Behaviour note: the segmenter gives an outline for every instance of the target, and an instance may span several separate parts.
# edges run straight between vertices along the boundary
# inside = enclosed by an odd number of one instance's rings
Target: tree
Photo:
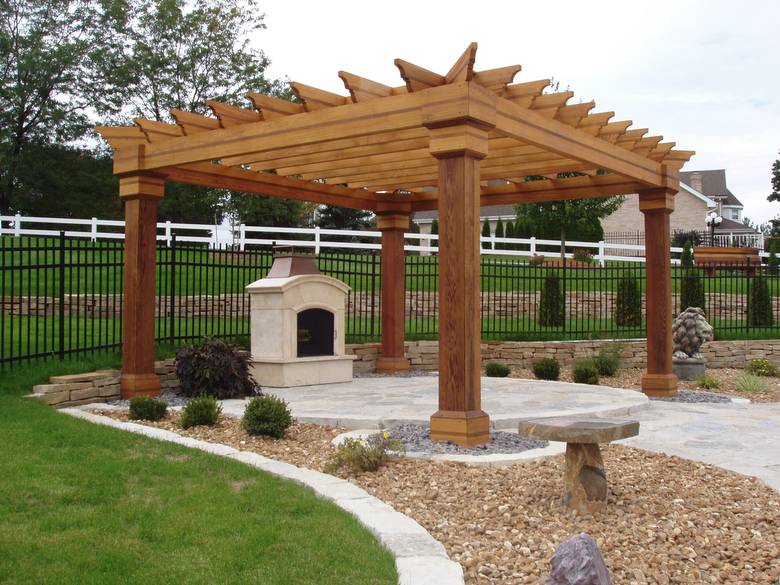
[[[549,274],[544,278],[540,295],[539,312],[538,318],[540,326],[563,326],[565,318],[565,302],[559,275]]]
[[[431,225],[431,229],[430,233],[434,235],[438,235],[439,231],[439,223],[437,218],[433,218]]]
[[[771,179],[772,191],[767,198],[769,202],[776,201],[780,201],[780,159],[778,159],[773,163],[772,170],[772,175]]]
[[[329,229],[352,230],[363,230],[369,228],[371,225],[372,214],[367,211],[326,205],[319,208],[318,217],[316,222],[318,226]]]
[[[504,226],[503,221],[499,218],[497,221],[495,231],[495,238],[505,238],[504,230]],[[495,244],[497,249],[505,249],[506,245],[503,242]]]
[[[232,194],[227,206],[228,210],[236,222],[254,226],[297,227],[306,222],[305,217],[311,210],[312,205],[300,201],[242,193]]]
[[[0,0],[0,212],[6,213],[16,206],[14,199],[20,183],[19,171],[25,151],[31,145],[39,147],[38,155],[46,153],[45,145],[65,144],[82,136],[89,126],[87,108],[95,105],[97,96],[104,93],[103,81],[95,72],[95,63],[108,36],[106,24],[108,14],[98,0]],[[44,158],[37,162],[43,170],[48,164]],[[61,159],[62,151],[52,151]],[[25,164],[32,164],[29,156]]]
[[[481,237],[485,238],[489,238],[491,235],[491,228],[489,220],[485,219],[483,223],[481,233]],[[482,242],[482,249],[490,249],[490,242],[486,241]]]
[[[684,268],[692,268],[694,263],[693,256],[692,245],[691,240],[686,240],[684,245],[682,254],[681,259],[681,266]]]

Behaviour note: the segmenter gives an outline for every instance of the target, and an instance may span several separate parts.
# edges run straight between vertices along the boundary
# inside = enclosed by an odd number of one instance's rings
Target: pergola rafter
[[[382,350],[378,368],[387,371],[409,367],[403,355],[403,293],[387,287],[403,286],[403,230],[415,210],[439,209],[441,222],[440,245],[440,410],[432,419],[433,435],[471,445],[485,438],[487,417],[479,408],[479,234],[479,205],[550,201],[638,193],[649,237],[648,260],[648,302],[657,318],[648,326],[648,373],[642,385],[650,393],[669,393],[676,387],[671,373],[670,314],[668,279],[668,218],[678,186],[678,171],[692,155],[629,121],[615,120],[615,112],[596,112],[594,101],[576,102],[572,91],[549,92],[550,79],[514,82],[522,67],[515,65],[476,71],[477,44],[472,42],[443,75],[402,59],[395,59],[402,85],[389,85],[344,70],[338,73],[347,95],[293,82],[294,102],[250,91],[248,108],[212,100],[206,104],[213,115],[171,110],[175,125],[137,118],[134,126],[97,129],[114,149],[114,172],[120,176],[120,193],[126,201],[128,261],[126,295],[132,326],[126,327],[123,393],[151,392],[158,388],[150,356],[153,332],[148,311],[139,305],[154,295],[153,279],[142,260],[154,262],[154,238],[147,223],[153,220],[166,180],[374,211],[382,236]],[[526,181],[533,174],[547,179]],[[562,173],[580,175],[559,180]]]

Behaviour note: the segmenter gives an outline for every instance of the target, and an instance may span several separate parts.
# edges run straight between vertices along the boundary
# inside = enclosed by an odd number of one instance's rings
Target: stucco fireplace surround
[[[354,355],[345,355],[344,325],[346,300],[350,288],[340,280],[321,275],[312,256],[283,255],[276,257],[267,277],[246,286],[250,297],[251,323],[251,369],[256,380],[263,387],[284,387],[352,381]]]

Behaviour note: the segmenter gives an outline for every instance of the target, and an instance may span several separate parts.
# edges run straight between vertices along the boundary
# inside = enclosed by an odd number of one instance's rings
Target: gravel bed
[[[651,397],[651,400],[686,403],[731,403],[732,399],[728,396],[711,392],[680,389],[675,396],[665,397]]]
[[[467,585],[498,584],[541,584],[549,573],[549,560],[558,545],[582,531],[595,537],[616,585],[717,584],[777,584],[780,579],[780,495],[755,478],[745,477],[710,465],[612,444],[602,449],[609,480],[608,506],[596,516],[575,516],[560,507],[563,487],[563,456],[557,456],[495,469],[426,459],[401,458],[373,473],[364,473],[349,480],[416,520],[443,543],[449,555],[464,567]],[[248,437],[234,417],[223,417],[215,428],[197,427],[184,431],[178,427],[178,413],[170,413],[164,421],[149,424],[203,440],[222,443],[321,471],[334,451],[330,441],[345,429],[295,423],[285,440]],[[104,411],[105,415],[127,421],[126,411]]]
[[[160,393],[159,399],[165,401],[169,407],[177,407],[182,406],[187,402],[188,398],[167,390]],[[107,404],[124,408],[129,408],[129,400],[114,400],[106,402]]]
[[[505,432],[500,431],[491,433],[491,443],[473,448],[463,448],[454,443],[433,441],[429,437],[429,427],[424,425],[405,424],[388,429],[389,434],[402,442],[406,450],[410,452],[418,452],[428,454],[460,454],[471,455],[510,454],[549,446],[547,441],[523,437],[515,433]]]

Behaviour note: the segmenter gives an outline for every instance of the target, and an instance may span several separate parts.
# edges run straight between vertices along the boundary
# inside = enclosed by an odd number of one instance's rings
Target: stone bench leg
[[[593,444],[567,443],[565,456],[564,499],[563,504],[581,514],[592,514],[601,510],[607,502],[607,480],[599,445]]]

